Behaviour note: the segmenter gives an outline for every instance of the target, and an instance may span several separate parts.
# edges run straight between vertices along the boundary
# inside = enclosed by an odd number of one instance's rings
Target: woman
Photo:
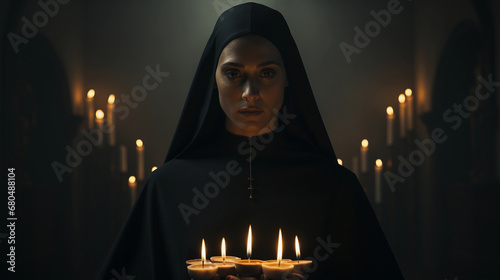
[[[205,48],[191,87],[173,140],[164,164],[150,176],[111,252],[98,279],[111,279],[119,272],[142,279],[189,279],[184,261],[200,257],[201,238],[205,239],[207,246],[207,257],[220,254],[219,248],[222,237],[226,238],[228,254],[246,258],[246,241],[248,226],[253,225],[253,259],[275,259],[278,228],[283,229],[284,247],[284,258],[296,258],[293,248],[293,239],[296,234],[299,238],[303,258],[312,258],[314,266],[303,275],[311,279],[402,279],[402,275],[367,199],[355,175],[338,164],[320,115],[298,51],[285,20],[279,12],[259,4],[247,3],[232,8],[221,15]]]

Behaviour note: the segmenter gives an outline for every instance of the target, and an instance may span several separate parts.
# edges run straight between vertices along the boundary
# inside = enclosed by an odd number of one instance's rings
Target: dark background
[[[221,11],[244,1],[122,1],[72,0],[64,4],[57,2],[58,9],[26,44],[20,44],[16,53],[7,35],[13,33],[22,36],[23,16],[32,23],[34,15],[44,10],[37,1],[1,1],[1,113],[2,179],[7,182],[7,167],[16,167],[16,225],[16,276],[43,279],[91,279],[95,277],[130,207],[126,179],[136,173],[135,139],[140,138],[145,142],[146,174],[153,165],[161,165],[168,149],[189,87],[204,46]],[[370,173],[358,175],[373,203],[373,163],[376,158],[383,158],[386,170],[397,174],[398,154],[406,158],[416,149],[414,139],[427,139],[434,128],[442,128],[448,137],[403,183],[398,183],[392,193],[385,181],[383,203],[373,206],[407,279],[491,279],[499,276],[499,210],[496,205],[500,194],[499,133],[498,110],[500,106],[496,91],[468,116],[456,130],[443,120],[443,113],[473,94],[478,84],[477,75],[499,81],[499,2],[491,0],[400,1],[401,13],[391,15],[391,21],[372,37],[368,45],[352,55],[350,64],[338,46],[343,42],[354,46],[355,27],[362,29],[374,19],[370,11],[386,10],[390,1],[257,1],[279,10],[287,20],[301,53],[317,102],[337,155],[350,169],[364,137],[370,141],[369,159]],[[82,131],[87,128],[85,97],[89,88],[96,90],[96,108],[105,110],[108,94],[130,94],[132,88],[141,85],[147,66],[154,67],[170,73],[124,120],[117,120],[117,144],[126,146],[129,155],[127,173],[118,172],[118,147],[96,147],[59,182],[51,164],[55,161],[64,164],[68,146],[74,149],[85,139]],[[386,106],[394,106],[398,118],[397,96],[407,88],[413,89],[415,106],[415,130],[399,140],[396,120],[396,146],[386,147]],[[7,239],[0,235],[0,250],[3,261],[7,253]],[[2,274],[7,270],[6,262],[2,261]],[[0,234],[7,233],[6,227],[0,227]],[[0,193],[6,196],[7,184]]]

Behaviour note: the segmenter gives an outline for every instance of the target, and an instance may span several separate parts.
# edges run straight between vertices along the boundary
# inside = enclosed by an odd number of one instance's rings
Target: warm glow
[[[153,166],[151,170],[151,172],[153,172],[158,168],[155,166]]]
[[[295,244],[296,256],[299,261],[301,255],[300,250],[299,241],[297,236],[295,236]]]
[[[96,118],[99,120],[102,120],[104,117],[104,112],[101,110],[97,110],[95,116],[96,114]]]
[[[369,144],[368,140],[367,139],[363,139],[361,143],[361,144],[363,148],[367,148]]]
[[[115,97],[112,93],[110,96],[109,94],[108,100],[108,104],[114,104],[115,100]]]
[[[339,165],[343,165],[343,161],[341,159],[337,159],[337,161]]]
[[[282,241],[282,232],[280,227],[279,232],[278,248],[277,255],[277,260],[278,264],[280,264],[282,259],[283,248]]]
[[[409,97],[412,95],[412,90],[409,88],[405,90],[405,95]]]
[[[206,255],[205,242],[203,238],[202,240],[201,256],[202,263],[203,265],[206,261]]]
[[[141,139],[137,139],[136,142],[137,147],[142,147],[143,145],[143,141]]]
[[[222,239],[221,248],[221,254],[223,261],[223,263],[225,263],[226,255],[226,249],[225,238]]]
[[[376,162],[376,166],[378,167],[382,167],[383,164],[381,159],[377,159]]]
[[[90,89],[87,94],[87,98],[92,99],[95,95],[95,91],[92,89]]]
[[[387,115],[392,116],[394,113],[394,111],[392,107],[390,106],[388,106],[386,110],[387,114]]]
[[[405,103],[405,101],[406,99],[404,94],[400,94],[398,98],[399,103]]]
[[[129,183],[134,184],[136,181],[136,177],[134,176],[130,176],[129,179]]]
[[[249,228],[247,240],[247,257],[250,259],[252,252],[252,233],[251,226],[250,224]]]

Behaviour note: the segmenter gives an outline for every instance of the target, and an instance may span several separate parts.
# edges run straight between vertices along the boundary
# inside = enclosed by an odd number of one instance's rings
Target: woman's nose
[[[246,82],[245,80],[242,96],[243,99],[250,102],[253,102],[259,99],[260,97],[258,82],[254,79],[252,79],[248,78]]]

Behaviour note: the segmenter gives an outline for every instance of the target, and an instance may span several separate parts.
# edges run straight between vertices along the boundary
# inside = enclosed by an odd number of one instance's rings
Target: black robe
[[[219,255],[222,236],[226,238],[228,254],[245,258],[248,226],[252,224],[253,236],[252,258],[266,260],[276,258],[278,229],[282,228],[284,243],[284,258],[295,259],[294,235],[300,238],[302,258],[313,260],[313,268],[306,273],[309,279],[402,279],[402,275],[369,203],[355,175],[338,164],[316,104],[298,51],[284,19],[277,11],[258,4],[246,3],[235,7],[221,14],[203,54],[165,163],[150,176],[130,214],[97,279],[106,280],[127,275],[134,276],[138,279],[188,279],[185,260],[200,258],[201,238],[205,239],[207,246],[207,257]],[[232,134],[224,129],[224,116],[219,104],[214,79],[216,63],[223,47],[234,38],[249,33],[261,35],[277,46],[283,58],[289,84],[285,92],[285,101],[279,115],[279,125],[273,132],[250,138]],[[249,198],[249,159],[251,149],[254,198]]]

